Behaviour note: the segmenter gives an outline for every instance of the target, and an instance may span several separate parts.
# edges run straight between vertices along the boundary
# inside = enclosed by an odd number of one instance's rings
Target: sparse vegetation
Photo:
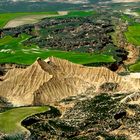
[[[86,140],[97,139],[97,137],[101,136],[106,139],[109,140],[127,140],[127,138],[124,133],[124,135],[115,135],[108,133],[108,130],[112,131],[116,130],[123,124],[119,123],[122,121],[125,122],[131,119],[124,116],[120,116],[120,121],[117,121],[114,117],[115,114],[120,112],[121,110],[125,110],[126,106],[122,104],[120,104],[120,101],[125,95],[122,96],[110,95],[106,93],[102,93],[95,96],[88,98],[85,94],[85,96],[84,100],[80,100],[82,99],[81,95],[75,97],[78,99],[69,100],[69,103],[66,101],[67,105],[72,103],[76,104],[71,108],[68,108],[64,113],[62,116],[54,118],[50,118],[45,121],[44,120],[31,125],[25,126],[27,128],[32,132],[31,135],[32,138],[35,139],[45,138],[50,139],[54,138],[59,139],[82,140]],[[36,115],[35,116],[31,116],[30,119],[38,117]],[[65,103],[64,99],[62,103]],[[47,116],[47,113],[43,115]],[[128,126],[125,127],[129,128]]]
[[[24,140],[25,138],[26,137],[22,134],[18,133],[10,135],[8,135],[5,136],[1,139],[4,140]]]

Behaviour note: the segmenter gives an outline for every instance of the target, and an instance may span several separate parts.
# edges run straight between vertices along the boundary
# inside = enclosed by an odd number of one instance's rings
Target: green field
[[[136,21],[131,17],[130,16],[130,15],[123,14],[121,17],[121,19],[125,22],[126,21],[130,24],[134,23]]]
[[[79,17],[91,16],[97,13],[94,11],[69,11],[67,16],[72,17],[76,16]]]
[[[135,12],[138,12],[136,13],[140,14],[140,8],[136,9]]]
[[[12,109],[2,113],[0,113],[0,132],[11,133],[15,133],[19,132],[26,131],[24,127],[21,126],[21,121],[30,116],[38,113],[44,112],[48,110],[48,107],[44,106],[40,107],[24,107]]]
[[[72,62],[80,64],[94,63],[99,62],[114,62],[115,60],[112,55],[108,54],[103,54],[105,53],[99,54],[94,54],[96,53],[91,54],[87,53],[69,52],[62,51],[58,50],[54,50],[40,49],[37,45],[31,44],[33,45],[27,46],[23,45],[23,42],[31,37],[31,36],[25,34],[21,34],[19,37],[15,38],[11,36],[5,36],[4,38],[0,39],[0,63],[8,63],[27,64],[31,64],[38,58],[36,57],[40,57],[44,59],[52,56],[64,59],[66,59]],[[1,19],[3,19],[0,22],[0,26],[4,26],[7,22],[8,21],[14,18],[20,17],[22,16],[29,15],[34,14],[32,15],[39,14],[46,14],[47,13],[43,12],[41,13],[22,13],[4,14],[0,14]],[[63,17],[86,16],[90,16],[96,13],[95,11],[69,11],[68,15],[62,16]],[[49,14],[57,14],[57,12],[47,12],[48,15]]]
[[[21,17],[25,16],[34,15],[55,15],[59,13],[57,12],[25,12],[21,13],[1,13],[0,16],[0,28],[4,27],[10,20]]]
[[[113,62],[115,61],[113,57],[111,55],[99,54],[80,53],[73,52],[69,52],[54,50],[41,49],[36,46],[37,45],[24,46],[22,42],[28,39],[31,36],[25,35],[27,34],[23,34],[16,38],[9,36],[5,36],[4,38],[0,39],[0,63],[8,63],[27,64],[31,64],[35,61],[37,57],[46,58],[52,56],[60,58],[66,59],[72,62],[82,64],[98,62]]]
[[[128,27],[128,31],[126,32],[125,33],[126,38],[128,42],[133,44],[137,46],[140,46],[140,24],[137,23],[133,24],[134,25]]]
[[[138,62],[130,66],[129,69],[131,72],[140,72],[140,61],[138,61]]]
[[[112,56],[108,55],[100,54],[94,54],[82,53],[68,52],[53,50],[55,51],[47,50],[39,50],[35,52],[31,50],[33,49],[28,49],[28,51],[29,52],[25,53],[19,50],[15,54],[5,53],[0,53],[0,63],[10,63],[25,64],[29,64],[29,65],[33,63],[37,58],[37,57],[41,57],[41,58],[45,59],[52,56],[64,59],[66,59],[72,62],[80,64],[94,63],[99,62],[115,62],[115,60]]]
[[[0,28],[4,27],[9,21],[14,19],[26,16],[37,15],[56,15],[59,13],[57,12],[24,12],[20,13],[1,13],[0,16]],[[96,13],[95,11],[70,11],[67,13],[69,14],[61,17],[75,17],[73,16],[79,17],[90,16]],[[60,17],[59,14],[58,17]]]

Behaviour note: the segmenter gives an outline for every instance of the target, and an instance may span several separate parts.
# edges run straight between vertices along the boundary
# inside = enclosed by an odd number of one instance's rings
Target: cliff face
[[[6,98],[13,104],[17,106],[26,105],[36,105],[54,103],[52,102],[58,101],[69,96],[77,95],[87,91],[87,90],[91,89],[96,92],[107,92],[111,93],[116,92],[131,92],[138,91],[140,87],[140,81],[138,78],[134,78],[122,76],[119,76],[118,74],[111,71],[104,67],[87,67],[69,62],[69,61],[52,57],[44,60],[39,59],[33,64],[25,69],[13,69],[8,72],[4,77],[1,77],[0,84],[0,96]]]

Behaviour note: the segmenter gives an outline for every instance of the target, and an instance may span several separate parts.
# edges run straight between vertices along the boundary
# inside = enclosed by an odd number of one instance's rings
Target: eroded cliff
[[[29,105],[39,105],[53,103],[58,101],[69,96],[77,95],[87,91],[87,90],[92,89],[93,91],[98,93],[103,92],[110,92],[108,93],[121,92],[126,93],[139,91],[140,85],[140,78],[134,78],[130,76],[121,76],[116,73],[111,71],[104,67],[87,67],[69,62],[69,61],[52,57],[45,60],[38,59],[35,63],[25,69],[21,69],[15,68],[9,71],[5,76],[1,77],[0,84],[0,95],[16,106]]]

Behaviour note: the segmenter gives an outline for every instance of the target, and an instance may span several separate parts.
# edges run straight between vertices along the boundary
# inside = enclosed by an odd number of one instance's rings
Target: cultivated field
[[[133,25],[129,26],[128,27],[128,31],[126,32],[125,33],[126,38],[129,43],[133,44],[137,47],[140,47],[140,24],[138,23],[133,23]],[[132,72],[140,72],[140,62],[139,61],[134,64],[130,66],[129,65],[129,70]]]
[[[80,53],[73,52],[69,52],[56,50],[50,50],[37,48],[39,47],[35,45],[25,46],[21,43],[26,40],[31,36],[24,34],[23,34],[16,38],[9,36],[7,36],[1,39],[0,40],[0,63],[8,63],[27,64],[31,64],[35,61],[37,57],[46,58],[52,56],[60,58],[66,59],[75,63],[83,64],[101,62],[114,62],[115,60],[112,55],[98,54]]]
[[[71,17],[76,16],[80,17],[79,16],[85,17],[83,16],[89,16],[96,13],[94,12],[96,11],[75,11],[71,12],[65,11],[59,11],[57,12],[46,12],[30,13],[12,13],[4,14],[0,14],[0,18],[2,19],[0,22],[0,27],[9,28],[16,27],[27,24],[33,24],[38,22],[42,19],[48,17],[65,16],[69,15],[67,16]]]
[[[48,107],[44,106],[45,107],[24,107],[12,109],[2,113],[0,113],[0,132],[11,133],[15,133],[23,131],[25,131],[23,132],[27,131],[25,128],[21,126],[21,121],[26,118],[32,115],[39,113],[44,112],[48,110]]]
[[[138,23],[137,23],[133,24],[133,25],[128,27],[128,31],[124,33],[126,34],[125,35],[129,43],[131,43],[137,46],[140,46],[140,24]]]
[[[131,72],[140,72],[140,61],[138,61],[138,62],[130,66],[129,68]]]
[[[8,22],[4,27],[5,28],[9,28],[16,27],[27,24],[32,24],[36,23],[40,20],[47,17],[50,17],[50,14],[49,16],[47,15],[29,15],[31,16],[27,16],[16,18]]]
[[[15,18],[9,21],[4,27],[5,28],[9,28],[21,26],[27,24],[33,24],[38,22],[42,19],[44,18],[51,17],[62,16],[67,15],[67,12],[63,11],[65,12],[61,11],[63,12],[58,12],[54,13],[56,12],[52,13],[38,13],[36,14],[32,13],[34,14],[31,13],[28,15]]]
[[[52,56],[60,58],[66,59],[72,62],[82,64],[92,63],[105,62],[114,62],[115,60],[112,55],[98,54],[80,53],[73,52],[69,52],[54,50],[39,49],[37,46],[33,45],[29,47],[27,46],[21,46],[21,48],[20,47],[17,43],[17,46],[12,46],[18,48],[17,50],[10,50],[4,49],[6,46],[4,48],[4,45],[2,50],[1,48],[0,53],[0,63],[10,63],[25,64],[29,64],[29,65],[33,63],[37,58],[37,57],[46,58]]]
[[[0,20],[1,18],[0,22],[0,26],[1,28],[4,27],[10,27],[11,24],[13,27],[13,20],[18,21],[16,20],[21,19],[23,18],[24,24],[25,22],[25,17],[29,19],[30,15],[33,19],[32,19],[35,23],[36,19],[37,21],[45,17],[50,16],[54,16],[59,15],[58,12],[33,12],[25,13],[27,12],[23,13],[25,12],[21,13],[4,13],[0,14]],[[26,24],[29,23],[27,19],[26,23],[27,22]]]

